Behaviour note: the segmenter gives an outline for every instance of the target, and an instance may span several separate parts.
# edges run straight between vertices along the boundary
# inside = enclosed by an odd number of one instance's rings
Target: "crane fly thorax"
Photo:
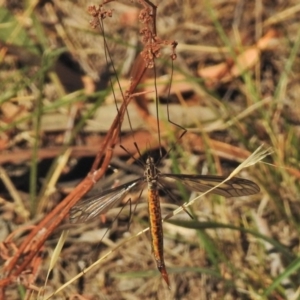
[[[157,187],[157,183],[159,171],[156,167],[154,161],[152,157],[149,157],[146,161],[146,167],[144,175],[145,175],[148,186],[151,189],[153,189]]]

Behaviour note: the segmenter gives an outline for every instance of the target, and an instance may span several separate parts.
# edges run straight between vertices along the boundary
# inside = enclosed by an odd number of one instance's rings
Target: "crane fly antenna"
[[[171,145],[173,146],[170,146],[169,150],[161,157],[160,158],[157,162],[157,164],[158,164],[170,154],[170,152],[171,152],[175,149],[175,145]]]
[[[141,159],[142,155],[138,146],[136,142],[134,142],[134,145]]]

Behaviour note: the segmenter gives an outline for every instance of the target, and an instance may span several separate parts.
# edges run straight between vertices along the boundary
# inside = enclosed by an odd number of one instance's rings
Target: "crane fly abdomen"
[[[157,265],[157,267],[168,286],[170,288],[169,280],[164,261],[163,250],[163,235],[162,220],[158,189],[158,180],[160,173],[156,166],[152,157],[148,157],[146,163],[146,167],[144,175],[146,179],[148,186],[148,207],[149,215],[150,231],[152,247],[153,254]]]
[[[162,221],[161,210],[159,200],[158,188],[154,189],[148,188],[148,205],[149,215],[150,231],[152,247],[153,254],[157,265],[157,267],[165,281],[170,287],[168,276],[165,265],[164,261],[163,250],[163,234]]]

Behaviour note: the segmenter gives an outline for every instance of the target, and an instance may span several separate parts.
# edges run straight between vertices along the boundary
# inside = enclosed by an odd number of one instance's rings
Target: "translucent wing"
[[[205,192],[214,187],[221,182],[227,178],[224,176],[202,175],[174,174],[160,174],[159,177],[171,178],[179,181],[186,186],[191,189],[198,192]],[[260,191],[260,189],[257,184],[249,180],[236,177],[234,177],[224,183],[215,189],[210,193],[221,195],[227,197],[237,197],[256,194]]]
[[[118,187],[106,190],[102,193],[96,196],[89,198],[81,200],[75,205],[71,208],[70,213],[70,221],[73,223],[78,223],[85,222],[91,220],[100,214],[104,214],[112,208],[119,204],[129,192],[133,188],[140,185],[144,182],[144,176],[133,181],[127,183]]]

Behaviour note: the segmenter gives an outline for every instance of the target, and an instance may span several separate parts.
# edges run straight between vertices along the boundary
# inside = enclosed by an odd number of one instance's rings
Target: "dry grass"
[[[264,160],[270,164],[259,163],[244,170],[238,175],[259,183],[262,193],[236,200],[210,195],[198,200],[190,207],[194,220],[182,213],[164,223],[165,260],[170,277],[171,291],[167,288],[156,268],[152,255],[149,233],[134,236],[148,227],[147,206],[144,193],[132,216],[128,204],[121,212],[119,207],[112,209],[104,219],[77,226],[70,225],[67,219],[47,240],[33,264],[37,270],[28,269],[6,287],[4,299],[31,299],[39,298],[38,290],[46,284],[45,295],[49,295],[61,288],[82,270],[101,258],[94,268],[56,294],[54,299],[114,299],[299,299],[299,194],[299,132],[300,117],[299,85],[300,7],[297,1],[169,1],[159,2],[157,14],[157,30],[161,38],[178,42],[170,100],[171,119],[188,128],[188,132],[162,162],[161,171],[166,172],[228,174],[262,144],[275,152]],[[68,194],[89,171],[95,156],[117,114],[114,102],[123,100],[115,84],[116,98],[112,95],[108,79],[114,72],[107,59],[101,34],[90,27],[86,1],[56,1],[25,4],[9,0],[0,11],[5,32],[0,33],[1,53],[0,139],[1,187],[0,227],[1,233],[1,265],[5,267],[32,227],[57,206],[64,194]],[[137,74],[135,59],[141,48],[137,16],[140,6],[129,1],[108,3],[113,10],[113,17],[105,19],[105,32],[111,56],[118,73],[121,85],[127,89],[130,77]],[[153,72],[149,71],[141,87],[148,93],[139,95],[129,107],[129,113],[138,146],[143,151],[148,149],[156,158],[158,141],[155,122]],[[172,70],[168,47],[157,62],[156,74],[161,124],[161,143],[167,151],[180,130],[166,122],[167,83]],[[98,190],[127,182],[142,172],[116,144],[110,169],[99,183]],[[171,189],[178,204],[161,193],[163,216],[173,212],[181,203],[197,196],[174,185]],[[121,143],[132,155],[136,155],[132,137],[133,133],[125,119]],[[54,252],[63,229],[70,229],[59,257]],[[57,258],[46,282],[52,258]],[[132,202],[138,200],[139,193],[131,193]],[[54,160],[61,153],[65,155],[58,161]],[[5,276],[1,276],[0,283],[5,285]]]

